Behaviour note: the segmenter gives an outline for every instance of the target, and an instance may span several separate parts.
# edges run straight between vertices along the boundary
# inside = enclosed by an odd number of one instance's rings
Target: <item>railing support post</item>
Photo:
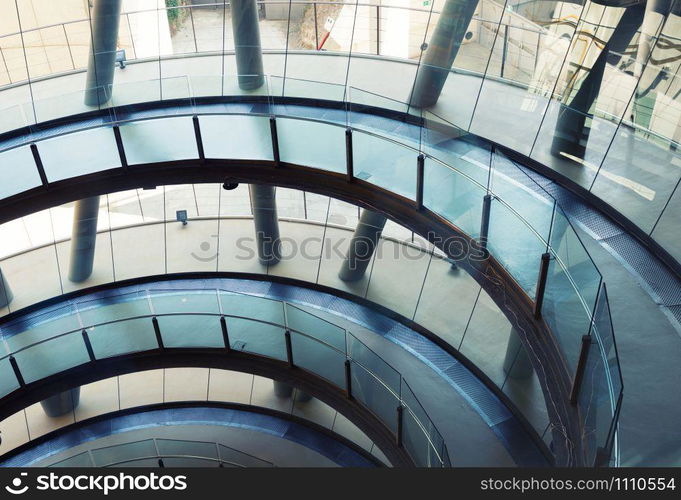
[[[398,447],[402,447],[403,441],[403,414],[404,408],[401,404],[396,408],[397,414],[397,424],[396,439],[396,443]]]
[[[314,17],[315,23],[314,21],[315,31],[315,46],[319,51],[319,42],[318,29],[317,4],[316,1],[313,5]]]
[[[289,368],[294,368],[293,352],[292,345],[291,335],[290,331],[286,330],[285,335],[285,340],[287,357]]]
[[[128,164],[123,143],[119,125],[115,125],[112,127],[114,135],[116,144],[120,159],[122,167],[128,169]]]
[[[96,360],[92,346],[88,335],[86,330],[84,328],[81,333],[82,333],[82,337],[85,344],[88,355],[91,362],[95,362]]]
[[[203,162],[205,161],[205,154],[203,145],[199,119],[197,115],[194,115],[192,118],[196,142],[200,160]]]
[[[487,250],[487,242],[489,235],[490,215],[491,209],[492,195],[488,194],[483,197],[483,202],[481,222],[480,237],[479,236],[480,244],[482,249]]]
[[[423,207],[424,181],[425,167],[425,157],[423,154],[419,154],[417,158],[417,171],[416,194],[416,206],[417,210],[421,210]]]
[[[30,144],[30,149],[43,186],[47,186],[48,182],[43,163],[38,150],[37,145],[33,143],[34,144]]]
[[[346,390],[346,394],[348,399],[352,399],[352,385],[351,366],[351,362],[348,358],[345,361],[345,374]]]
[[[156,317],[152,317],[152,324],[154,329],[156,340],[160,350],[164,350],[165,348],[162,337],[158,321]]]
[[[20,387],[24,387],[26,385],[22,374],[21,373],[16,360],[11,354],[9,357],[9,361]]]
[[[508,28],[509,28],[507,23],[504,27],[504,35],[502,53],[502,57],[500,73],[500,77],[504,79],[504,73],[505,65],[507,57],[508,49],[508,37],[509,33]]]
[[[534,311],[534,319],[540,319],[541,317],[543,304],[546,287],[551,256],[548,252],[541,255],[540,268],[537,284]]]
[[[380,19],[380,7],[378,4],[376,7],[376,55],[380,55],[380,32],[381,28]]]
[[[276,167],[280,167],[280,154],[278,136],[276,121],[275,115],[271,115],[269,119],[270,128],[271,134],[272,147],[273,155],[274,162]]]
[[[220,322],[223,339],[224,345],[227,352],[231,352],[231,349],[228,331],[225,317],[221,315],[220,320]]]
[[[351,182],[354,178],[353,150],[352,137],[352,129],[348,127],[345,131],[346,143],[346,164],[347,174],[346,172],[348,182]]]
[[[575,405],[577,402],[585,370],[591,343],[591,336],[585,334],[582,339],[581,351],[573,381],[570,397],[571,404]]]

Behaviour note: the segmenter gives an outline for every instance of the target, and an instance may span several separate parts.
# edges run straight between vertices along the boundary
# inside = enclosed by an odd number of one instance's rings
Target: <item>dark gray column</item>
[[[10,304],[14,297],[10,287],[1,269],[0,270],[0,308],[6,307]]]
[[[94,260],[97,231],[97,226],[100,198],[98,196],[76,201],[75,206],[72,233],[69,274],[69,279],[73,282],[82,282],[89,278],[92,273]]]
[[[279,381],[273,380],[273,385],[275,396],[279,398],[288,398],[292,397],[293,391],[293,387],[290,385]]]
[[[534,22],[542,24],[543,23],[547,23],[553,20],[553,15],[559,2],[551,0],[543,0],[539,1],[529,2],[519,4],[517,8],[517,13],[522,16]]]
[[[276,204],[276,191],[274,186],[250,184],[249,188],[251,204],[254,220],[259,260],[262,265],[275,265],[281,260],[281,245]]]
[[[607,63],[614,65],[618,64],[624,52],[641,25],[645,7],[638,5],[626,9],[607,43],[597,58],[588,74],[582,82],[577,92],[568,104],[561,103],[551,149],[552,156],[560,157],[562,152],[572,156],[583,159],[586,151],[590,128],[585,126],[591,108],[599,94]]]
[[[510,332],[503,368],[504,372],[511,378],[516,379],[524,379],[531,376],[533,369],[525,348],[521,342],[516,330],[513,327]]]
[[[94,0],[94,5],[91,10],[91,41],[85,93],[85,104],[89,106],[98,106],[107,102],[111,97],[111,87],[114,78],[115,62],[122,0]]]
[[[410,105],[420,108],[434,105],[437,101],[465,36],[478,4],[478,0],[447,0],[444,6],[432,36],[423,54],[417,73],[414,85],[411,92]]]
[[[293,386],[279,381],[273,380],[274,392],[276,397],[281,398],[291,398],[293,395]],[[308,394],[299,390],[297,393],[297,398],[298,402],[308,402],[313,398]]]
[[[243,90],[251,90],[261,87],[264,83],[264,75],[261,44],[256,0],[230,0],[232,21],[239,86]]]
[[[349,246],[345,261],[343,263],[339,272],[339,278],[344,281],[358,281],[363,277],[370,262],[387,220],[382,214],[369,210],[363,210],[361,214],[360,219]]]
[[[50,417],[57,417],[70,412],[78,406],[80,395],[80,387],[78,387],[52,396],[42,401],[41,400],[41,405],[46,414]]]

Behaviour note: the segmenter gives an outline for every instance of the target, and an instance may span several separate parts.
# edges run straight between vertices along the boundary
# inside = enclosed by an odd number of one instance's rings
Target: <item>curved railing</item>
[[[236,449],[217,442],[158,438],[152,438],[90,449],[49,465],[48,467],[225,467],[248,468],[267,468],[274,467],[273,463]]]
[[[608,427],[615,429],[622,390],[620,374],[603,280],[574,228],[554,199],[528,176],[526,172],[487,143],[469,135],[432,112],[419,112],[415,126],[404,122],[396,129],[391,121],[374,120],[362,112],[367,107],[356,103],[313,120],[302,115],[310,111],[275,104],[264,94],[273,84],[269,78],[258,105],[247,113],[204,105],[199,98],[188,99],[190,115],[147,112],[143,117],[119,117],[120,108],[111,108],[110,115],[96,121],[42,133],[42,139],[29,138],[29,144],[17,145],[0,152],[0,164],[11,164],[16,173],[0,192],[4,197],[69,178],[139,164],[208,158],[244,159],[306,165],[327,171],[346,174],[351,178],[388,190],[452,223],[487,249],[504,266],[535,304],[536,316],[542,315],[561,347],[567,370],[575,382],[573,399],[589,397],[581,406],[585,417],[599,405],[599,419],[610,414]],[[586,445],[588,463],[595,459],[598,449],[610,450],[616,440],[610,438]],[[381,96],[380,107],[402,112],[408,105]],[[590,377],[592,392],[580,393],[584,368],[594,366]],[[466,258],[475,248],[461,247],[458,257]],[[73,156],[80,150],[97,151],[97,155]],[[225,130],[240,130],[240,136],[226,137]],[[360,99],[367,92],[351,88],[351,92]],[[329,85],[316,83],[323,90]],[[587,432],[586,441],[595,437]]]
[[[338,387],[376,416],[392,433],[419,467],[447,467],[451,465],[444,439],[401,374],[349,331],[286,302],[257,296],[219,290],[148,290],[110,297],[103,306],[101,298],[76,305],[69,304],[46,313],[47,317],[27,329],[22,317],[3,324],[4,343],[8,353],[0,359],[0,397],[6,396],[25,385],[90,362],[138,352],[178,348],[211,348],[223,351],[237,351],[287,362],[289,366],[309,371]],[[83,325],[71,330],[73,324]]]
[[[572,6],[558,18],[536,23],[520,15],[524,8],[489,0],[480,1],[465,41],[453,65],[442,99],[432,110],[460,128],[498,142],[553,169],[594,194],[628,218],[676,259],[681,261],[681,252],[675,215],[681,202],[679,159],[679,37],[675,30],[676,13],[650,27],[651,33],[636,32],[624,55],[611,53],[617,64],[607,64],[594,106],[588,113],[568,105],[581,85],[616,24],[617,14],[595,15],[589,4]],[[277,76],[277,85],[269,89],[274,95],[348,100],[348,87],[357,87],[406,102],[426,45],[441,15],[433,1],[419,9],[361,2],[304,2],[258,1],[266,72]],[[239,92],[231,60],[221,54],[232,54],[234,46],[228,2],[208,2],[204,4],[125,12],[121,15],[119,43],[131,65],[116,74],[118,89],[154,95],[156,100],[191,95],[228,95]],[[91,35],[89,13],[80,6],[71,13],[63,12],[65,23],[43,23],[10,8],[6,15],[10,32],[0,35],[0,85],[4,84],[0,131],[37,125],[49,119],[72,114],[82,108],[83,78],[73,74],[86,70]],[[585,121],[584,153],[576,156],[567,151],[556,154],[550,152],[558,115],[568,113]],[[216,56],[196,64],[174,63],[174,59],[196,55]],[[330,84],[324,89],[304,82],[318,80]],[[151,78],[168,85],[141,86]],[[69,76],[59,82],[44,80],[56,75]],[[335,56],[308,59],[311,54]],[[609,26],[598,24],[610,17]]]

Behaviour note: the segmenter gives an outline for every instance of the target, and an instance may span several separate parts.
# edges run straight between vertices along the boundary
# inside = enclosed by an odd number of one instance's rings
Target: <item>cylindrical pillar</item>
[[[4,308],[10,304],[14,297],[10,287],[1,269],[0,270],[0,308]]]
[[[478,4],[478,0],[446,0],[433,34],[422,56],[410,97],[410,105],[419,108],[431,106],[437,102],[458,52],[463,41]]]
[[[69,279],[73,282],[82,282],[89,278],[92,273],[94,261],[97,231],[98,214],[100,201],[99,196],[78,200],[75,205],[72,234],[69,273]]]
[[[540,0],[542,1],[526,2],[515,5],[517,14],[539,24],[547,24],[554,20],[554,13],[559,3],[558,1],[550,0]]]
[[[235,48],[235,53],[238,76],[239,87],[244,90],[252,90],[261,87],[264,83],[264,74],[257,5],[255,0],[231,0],[230,4]]]
[[[251,204],[254,220],[259,260],[262,265],[275,265],[281,260],[281,244],[278,221],[276,202],[276,191],[274,186],[251,184],[249,187]]]
[[[80,391],[80,387],[79,387],[54,395],[42,401],[41,400],[41,405],[46,414],[50,417],[58,417],[74,410],[79,405]]]
[[[509,337],[503,367],[504,372],[511,378],[516,379],[522,379],[529,378],[532,374],[533,369],[525,348],[522,344],[516,330],[512,327]]]
[[[85,104],[89,106],[98,106],[106,103],[111,97],[111,87],[113,83],[119,26],[122,0],[94,0],[94,5],[91,10],[91,38],[89,60],[86,81]]]
[[[292,397],[293,391],[293,387],[290,385],[273,379],[273,384],[274,392],[275,396],[279,398],[288,398]]]
[[[281,398],[291,398],[293,394],[293,386],[279,381],[273,380],[274,393],[276,397]],[[296,397],[298,402],[309,402],[313,397],[302,391],[298,391]]]
[[[364,275],[370,262],[387,220],[385,216],[379,213],[369,210],[363,210],[358,224],[351,240],[346,257],[339,272],[339,278],[344,281],[359,281]]]
[[[561,103],[551,148],[551,155],[558,157],[567,155],[584,160],[590,129],[586,126],[586,120],[593,105],[599,94],[607,63],[614,65],[618,64],[624,52],[641,25],[644,11],[644,6],[638,5],[626,9],[615,29],[574,96],[568,104]]]

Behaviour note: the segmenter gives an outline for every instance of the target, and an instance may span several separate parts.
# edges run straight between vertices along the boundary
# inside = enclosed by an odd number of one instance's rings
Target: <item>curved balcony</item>
[[[70,303],[65,310],[50,311],[49,315],[59,318],[42,324],[37,328],[6,337],[12,351],[0,361],[4,369],[2,397],[11,396],[17,390],[29,390],[35,383],[82,365],[130,354],[177,349],[208,349],[218,352],[243,353],[281,362],[322,378],[375,415],[396,442],[402,444],[416,465],[423,467],[449,467],[450,463],[444,440],[409,385],[397,371],[350,332],[289,303],[256,296],[218,290],[156,290],[109,297],[110,306],[98,307],[98,299],[73,316]],[[56,332],[55,328],[83,319],[83,313],[101,319],[74,331]]]
[[[318,400],[312,399],[303,402],[302,398],[295,401],[296,409],[311,413],[305,418],[262,406],[252,406],[230,402],[178,400],[161,404],[148,401],[144,405],[118,410],[99,406],[103,413],[73,422],[50,426],[53,430],[31,440],[3,455],[2,467],[111,467],[115,466],[190,467],[378,467],[390,464],[369,439],[348,421]],[[239,380],[247,375],[215,369],[212,380],[230,381],[240,386]],[[200,371],[194,367],[165,370],[170,377],[176,371],[183,375]],[[127,375],[154,381],[156,370]],[[106,379],[86,387],[101,390],[110,386],[112,379]]]
[[[453,69],[444,93],[472,103],[464,96],[479,94],[473,109],[447,108],[448,98],[426,112],[406,104],[411,80],[388,75],[405,74],[405,66],[417,71],[414,62],[386,58],[380,65],[384,78],[376,78],[378,61],[357,51],[309,54],[290,50],[266,52],[266,66],[285,65],[281,76],[269,76],[267,85],[255,92],[236,91],[238,78],[228,76],[231,54],[224,55],[224,25],[221,49],[206,50],[195,73],[167,77],[178,54],[162,54],[151,60],[143,58],[124,70],[131,76],[110,88],[111,104],[95,111],[82,107],[83,91],[54,93],[63,107],[53,115],[55,99],[51,97],[48,115],[38,99],[30,98],[33,119],[10,126],[26,125],[30,128],[6,134],[1,165],[22,165],[15,185],[6,185],[2,204],[4,221],[26,213],[26,202],[45,207],[88,195],[126,188],[154,186],[174,182],[215,182],[230,179],[303,187],[379,209],[434,242],[486,287],[506,315],[522,309],[546,322],[521,328],[520,339],[529,346],[538,338],[537,328],[549,328],[557,344],[532,355],[544,361],[540,378],[545,386],[554,383],[563,389],[545,389],[564,404],[569,400],[567,386],[585,375],[596,382],[594,392],[573,392],[572,399],[585,398],[579,408],[589,409],[591,400],[607,400],[608,422],[596,422],[597,445],[587,445],[585,464],[594,462],[598,449],[616,448],[615,430],[622,389],[606,293],[600,274],[556,201],[491,143],[466,132],[472,131],[503,143],[494,133],[471,126],[506,114],[499,107],[488,110],[485,118],[483,91],[493,93],[495,85],[509,86],[503,63],[500,76]],[[530,86],[519,85],[523,101],[529,96],[547,102],[528,106],[547,110],[540,123],[550,122],[551,105],[561,101],[555,94],[545,95]],[[342,105],[324,112],[289,105],[298,97],[340,101]],[[523,152],[521,145],[541,144],[540,131],[520,138],[510,146]],[[245,110],[204,96],[227,96],[232,101],[235,93],[248,105]],[[96,162],[73,156],[84,145],[100,153]],[[310,75],[295,69],[339,76],[318,82],[296,77]],[[471,252],[442,247],[458,235]],[[369,78],[381,85],[390,81],[389,89],[356,88]],[[348,65],[342,73],[329,72],[323,60],[338,68],[338,57]],[[249,138],[225,138],[225,130],[238,129]],[[59,76],[73,80],[75,88],[84,89],[79,74]],[[160,77],[151,80],[138,78],[155,67]],[[52,78],[28,83],[31,94]],[[398,125],[375,118],[386,115],[403,119]],[[491,290],[500,280],[511,287],[495,294]],[[550,415],[558,430],[569,426],[556,415]],[[485,62],[488,69],[498,43],[493,42]],[[159,100],[175,107],[137,106]],[[54,120],[68,116],[70,123],[56,129]],[[580,426],[594,417],[586,411],[580,415]],[[210,65],[222,66],[216,74],[205,74]],[[589,344],[591,348],[580,367],[578,360]],[[505,33],[512,33],[518,27],[509,21]],[[25,86],[15,86],[7,91],[25,92]],[[70,115],[85,112],[77,124]],[[354,19],[364,6],[352,7]],[[474,81],[470,95],[464,81]],[[195,53],[202,52],[195,37]]]
[[[515,364],[521,365],[520,345],[511,348],[514,324],[504,317],[510,310],[495,305],[489,291],[462,272],[450,271],[453,261],[441,252],[405,242],[404,230],[391,229],[381,248],[382,257],[375,259],[370,276],[349,287],[334,275],[343,257],[333,252],[333,248],[345,248],[349,242],[353,222],[358,216],[357,208],[329,199],[294,191],[280,193],[280,211],[309,217],[308,221],[281,218],[283,235],[291,245],[300,248],[311,242],[310,250],[288,256],[277,266],[267,269],[253,260],[256,253],[245,245],[252,242],[254,231],[252,219],[239,213],[248,213],[249,199],[243,189],[226,192],[218,185],[207,185],[198,194],[191,186],[165,189],[160,193],[150,192],[139,203],[148,222],[141,225],[118,226],[102,231],[93,279],[79,286],[67,281],[64,254],[70,244],[67,239],[2,260],[5,277],[14,285],[15,299],[9,306],[13,316],[20,316],[25,306],[77,288],[161,272],[195,272],[226,271],[276,274],[343,290],[382,305],[430,329],[442,346],[456,349],[483,371],[488,383],[504,389],[499,394],[508,398],[531,423],[538,434],[552,441],[553,427],[548,427],[547,406],[538,385],[545,372],[539,370],[528,379],[516,379],[511,376]],[[602,417],[610,412],[608,394],[596,351],[591,351],[582,404],[591,408],[589,415]],[[164,216],[173,217],[175,209],[194,205],[200,195],[201,215],[192,209],[187,227],[173,220],[163,221]],[[117,217],[119,201],[106,202],[101,220],[112,220]],[[18,277],[28,271],[30,276],[38,272],[43,278],[39,286],[32,285],[32,280]],[[2,327],[5,336],[18,332],[11,322]],[[134,250],[139,241],[147,241],[145,253]],[[57,223],[52,230],[64,235],[64,227]],[[455,304],[446,305],[446,297],[459,297]],[[598,401],[597,412],[590,401]],[[151,222],[158,215],[162,222]],[[64,218],[55,212],[55,220]],[[337,225],[344,220],[348,227]],[[482,280],[486,287],[493,282]],[[408,283],[398,276],[409,277]]]
[[[267,95],[324,99],[405,109],[428,118],[438,116],[464,130],[504,145],[524,161],[601,202],[600,206],[655,248],[668,264],[678,269],[680,243],[673,216],[679,208],[678,130],[678,8],[665,13],[649,13],[635,6],[627,10],[615,5],[602,8],[589,2],[563,7],[563,16],[539,18],[524,4],[505,9],[501,4],[488,0],[477,3],[463,42],[451,67],[433,67],[448,74],[440,99],[425,110],[398,103],[408,103],[417,73],[428,65],[430,36],[440,20],[450,15],[439,1],[421,9],[359,2],[258,2],[266,74],[272,74]],[[125,69],[117,69],[115,86],[104,90],[114,99],[106,107],[151,100],[240,94],[234,59],[234,31],[228,2],[183,5],[165,9],[140,1],[132,10],[121,13],[118,48],[125,51]],[[82,104],[86,86],[84,78],[93,21],[80,5],[65,8],[57,17],[65,22],[47,22],[7,8],[9,31],[0,35],[2,123],[0,130],[10,131],[90,109]],[[558,118],[564,114],[588,125],[577,146],[554,147]],[[593,105],[584,110],[574,99],[604,52],[608,52],[602,79],[594,89]],[[627,29],[625,10],[632,19],[631,43],[618,51],[618,22]],[[607,51],[602,50],[610,35],[613,39]]]
[[[48,467],[152,467],[156,466],[167,467],[209,467],[262,468],[274,467],[273,463],[216,442],[195,441],[172,439],[162,439],[152,438],[143,440],[92,449],[54,463]],[[113,461],[104,459],[97,461],[96,456],[103,458],[106,454],[119,455],[125,453],[130,447],[137,452],[126,458],[118,458]]]

